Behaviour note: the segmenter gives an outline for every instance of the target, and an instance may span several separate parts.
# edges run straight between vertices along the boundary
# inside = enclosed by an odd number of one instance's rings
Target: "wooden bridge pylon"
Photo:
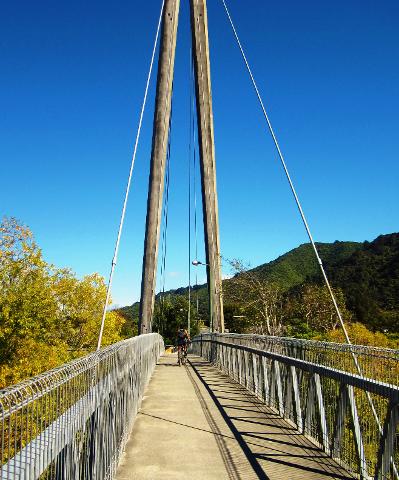
[[[159,55],[155,110],[154,114],[152,147],[148,197],[143,264],[139,321],[139,330],[141,334],[151,332],[155,298],[156,278],[165,172],[171,111],[173,78],[180,0],[166,0],[163,13],[161,41]],[[208,29],[206,0],[190,0],[192,37],[198,123],[198,133],[200,153],[201,178],[204,224],[207,278],[209,295],[211,326],[214,331],[223,332],[224,324],[221,288],[222,284],[220,261],[220,248],[214,138]]]

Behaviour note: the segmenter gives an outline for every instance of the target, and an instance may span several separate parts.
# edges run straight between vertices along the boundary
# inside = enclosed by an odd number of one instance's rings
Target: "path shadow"
[[[344,480],[353,478],[342,469],[320,449],[299,433],[290,425],[239,384],[217,370],[210,364],[202,359],[195,357],[188,360],[196,377],[191,376],[190,368],[186,370],[198,396],[202,396],[197,385],[197,381],[204,386],[232,435],[222,435],[219,428],[212,425],[213,434],[235,439],[253,470],[252,479],[255,475],[258,479],[265,480],[281,478],[276,474],[276,468],[280,472],[285,471],[283,479],[290,479],[294,473],[295,478],[311,479],[322,478],[333,478]],[[225,457],[225,463],[233,463],[234,468],[230,467],[230,478],[243,479],[248,477],[240,475],[239,468],[234,467],[234,458],[229,458],[228,454],[221,448],[221,452]],[[242,410],[245,416],[237,416],[238,410]],[[204,399],[198,398],[202,404]],[[251,431],[247,428],[251,425]],[[207,418],[209,423],[209,412]]]
[[[181,368],[181,367],[177,362],[175,363],[157,363],[156,366],[159,367],[177,367]]]

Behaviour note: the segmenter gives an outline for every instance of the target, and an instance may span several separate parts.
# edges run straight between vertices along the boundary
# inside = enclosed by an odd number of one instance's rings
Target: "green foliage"
[[[399,233],[394,233],[387,235],[382,235],[371,242],[364,242],[361,248],[329,271],[330,277],[333,284],[341,288],[345,295],[349,309],[353,312],[356,319],[373,330],[399,332]]]
[[[284,309],[282,292],[279,286],[266,279],[255,270],[246,268],[241,260],[234,259],[229,262],[235,275],[232,278],[225,282],[223,291],[226,303],[233,303],[239,306],[244,321],[242,324],[248,332],[264,335],[281,335],[284,331]]]
[[[198,299],[198,316],[203,319],[205,323],[209,325],[209,300],[207,284],[202,285],[197,285],[191,286],[191,300],[196,309],[197,301]],[[166,292],[163,295],[181,296],[188,297],[188,287],[182,287],[177,289]],[[157,294],[158,299],[162,294]]]
[[[318,332],[312,328],[311,328],[309,324],[301,318],[290,318],[286,326],[285,332],[285,336],[290,337],[302,339],[308,339],[306,340],[314,339],[318,336]]]
[[[370,330],[363,324],[357,322],[347,325],[347,331],[352,343],[356,344],[374,346],[397,349],[399,345],[399,339],[394,337],[395,336],[390,337],[380,332],[374,332]],[[340,343],[345,343],[345,339],[343,331],[341,329],[337,329],[329,332],[325,337],[325,340]]]
[[[362,323],[370,330],[383,332],[392,336],[399,332],[399,232],[387,235],[383,235],[371,242],[358,243],[352,242],[316,243],[330,280],[340,299],[341,308],[345,308],[344,319]],[[322,325],[320,314],[318,321],[319,325],[309,324],[303,313],[291,309],[292,305],[306,286],[322,286],[324,282],[315,259],[313,250],[310,244],[303,244],[273,261],[249,270],[265,281],[284,291],[286,312],[285,327],[287,333],[308,336],[324,334],[327,330]],[[234,331],[251,331],[250,322],[236,320],[231,313],[231,304],[236,304],[242,315],[242,303],[225,297],[225,305],[226,327]],[[208,298],[207,285],[197,287],[200,301],[199,311],[201,318],[208,318]],[[234,278],[223,281],[223,291],[228,293],[229,285],[235,282]],[[187,287],[169,292],[175,295],[187,295]],[[335,320],[330,315],[331,328],[335,327]]]
[[[200,325],[209,325],[209,311],[208,292],[206,286],[200,285],[196,287],[191,287],[191,314],[195,316],[195,321]],[[116,311],[124,317],[126,322],[123,328],[124,336],[126,331],[126,336],[137,335],[138,327],[140,302],[136,302],[129,306],[118,308]],[[173,303],[178,298],[188,298],[188,288],[183,287],[178,289],[169,291],[165,293],[156,294],[155,301],[154,321],[157,329],[159,329],[158,325],[160,312],[157,310],[162,298],[172,299]],[[187,303],[181,307],[187,312],[188,308],[188,300]],[[198,312],[197,309],[197,293],[198,295]]]
[[[166,296],[158,297],[154,309],[154,320],[153,327],[154,331],[158,331],[164,338],[165,344],[172,345],[176,344],[177,331],[181,328],[187,328],[189,303],[187,298],[180,295],[173,295],[169,294]],[[191,322],[190,336],[194,336],[199,333],[201,325],[198,315],[193,306],[191,306],[190,313]]]
[[[106,293],[106,289],[103,278],[96,274],[89,275],[79,280],[69,269],[59,269],[45,262],[30,230],[13,219],[4,218],[0,226],[0,388],[54,367],[76,357],[95,349]],[[122,328],[125,322],[124,318],[116,312],[108,312],[106,319],[103,340],[103,345],[114,343],[122,338]]]
[[[300,319],[306,326],[309,331],[321,332],[325,333],[336,329],[339,323],[339,320],[329,292],[325,285],[309,284],[305,284],[300,288],[295,290],[295,295],[292,290],[286,296],[285,308],[287,318],[293,318]],[[334,288],[334,295],[340,311],[343,318],[349,323],[352,317],[351,313],[347,310],[343,291],[338,288]]]
[[[286,291],[294,287],[302,284],[312,277],[319,274],[319,268],[317,264],[312,246],[308,242],[290,251],[271,262],[256,267],[254,271],[260,274],[264,279],[277,285],[284,291]],[[343,242],[337,241],[331,244],[327,243],[316,243],[320,255],[326,265],[333,267],[346,259],[359,249],[363,244],[355,242]]]
[[[124,318],[125,322],[122,329],[122,336],[126,338],[138,335],[139,306],[139,302],[137,302],[132,305],[116,309],[114,310]]]
[[[225,302],[224,305],[224,313],[225,329],[232,333],[246,333],[250,328],[250,320],[245,313],[243,308],[237,303]]]

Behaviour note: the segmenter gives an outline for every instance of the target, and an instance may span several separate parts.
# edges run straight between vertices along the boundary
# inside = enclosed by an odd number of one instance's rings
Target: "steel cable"
[[[169,208],[170,175],[170,164],[171,142],[172,114],[172,108],[171,111],[168,130],[168,139],[166,163],[165,185],[166,191],[164,199],[163,212],[163,229],[162,233],[161,256],[160,281],[160,324],[162,333],[163,333],[164,321],[164,300],[165,294],[166,272],[167,243],[168,220]]]
[[[189,283],[188,288],[188,307],[187,330],[190,337],[191,325],[191,163],[193,143],[192,140],[192,132],[193,104],[192,72],[193,68],[192,61],[192,44],[190,50],[190,72],[189,79],[190,87],[189,85],[190,95],[190,102],[189,133],[189,144],[188,167],[188,235],[188,279]]]
[[[198,225],[197,202],[197,158],[195,120],[195,109],[194,72],[193,58],[191,55],[191,80],[192,102],[192,110],[193,114],[192,119],[192,141],[193,149],[192,147],[193,163],[193,176],[194,210],[194,232],[195,242],[194,246],[195,252],[195,259],[198,260]],[[198,316],[198,268],[195,271],[196,300],[196,310]]]
[[[317,248],[310,230],[310,228],[303,210],[283,155],[265,107],[254,77],[241,43],[225,0],[221,0],[225,10],[243,59],[250,77],[270,132],[287,179],[309,239],[321,271],[323,278],[328,290],[348,345],[352,345],[344,322],[334,294],[330,284]],[[367,392],[367,397],[380,432],[382,432],[382,426],[372,400],[369,392]],[[353,361],[360,376],[363,376],[362,370],[355,354],[352,352]],[[399,476],[395,465],[393,465],[395,477],[399,479]]]
[[[223,4],[236,40],[251,80],[257,96],[275,146],[291,190],[293,195],[303,223],[310,241],[325,282],[328,289],[335,309],[344,333],[347,343],[351,344],[342,316],[325,271],[315,243],[308,223],[292,180],[287,166],[271,123],[251,69],[241,43],[231,17],[227,6],[225,0],[221,0]]]
[[[106,315],[112,287],[112,282],[118,254],[120,241],[124,222],[128,198],[130,190],[131,181],[135,162],[142,124],[148,93],[153,67],[155,55],[163,14],[165,0],[163,0],[162,3],[153,47],[149,70],[146,83],[144,95],[134,147],[130,168],[120,220],[113,258],[111,264],[111,268],[107,287],[106,298],[103,311],[97,346],[98,351],[101,347],[102,339]]]

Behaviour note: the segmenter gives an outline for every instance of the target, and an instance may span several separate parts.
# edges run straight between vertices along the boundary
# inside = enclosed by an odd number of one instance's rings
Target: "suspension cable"
[[[319,255],[317,247],[314,241],[307,221],[298,196],[289,172],[277,139],[272,126],[254,77],[246,56],[241,43],[225,0],[221,0],[225,10],[239,48],[257,96],[278,154],[297,206],[303,223],[312,246],[323,277],[331,298],[341,326],[344,333],[347,344],[352,345],[338,305],[324,268],[322,261]],[[378,427],[382,434],[382,426],[370,394],[367,393],[368,400]],[[351,352],[355,366],[360,376],[363,376],[363,373],[355,353],[352,350]],[[392,459],[391,460],[396,478],[399,478],[396,467]]]
[[[291,190],[301,217],[303,223],[310,241],[326,285],[328,289],[336,312],[343,330],[347,342],[350,346],[352,344],[347,331],[339,308],[334,294],[328,279],[321,259],[319,255],[318,250],[311,233],[310,228],[303,210],[284,158],[270,120],[251,69],[236,30],[225,0],[221,0],[223,4],[229,21],[248,72],[257,96],[275,146]]]
[[[165,293],[166,271],[167,243],[168,222],[169,208],[170,177],[170,165],[171,143],[172,112],[171,108],[171,112],[168,130],[168,140],[167,151],[166,164],[165,187],[166,191],[165,193],[163,211],[163,229],[162,236],[161,259],[161,282],[160,289],[163,295]]]
[[[160,314],[160,324],[159,333],[163,334],[164,324],[164,305],[165,293],[166,271],[167,242],[168,217],[169,201],[169,193],[170,171],[170,166],[169,145],[168,147],[167,161],[166,168],[166,176],[165,181],[166,187],[166,191],[163,208],[163,231],[162,235],[161,256],[160,281],[159,292]]]
[[[192,110],[191,127],[192,152],[193,162],[193,179],[194,213],[194,241],[195,259],[198,260],[198,225],[197,202],[197,157],[196,134],[195,94],[195,89],[194,82],[195,82],[193,53],[191,50],[191,106]],[[196,309],[196,314],[198,315],[199,306],[198,287],[198,270],[196,267],[195,271],[195,275]],[[191,260],[190,265],[191,267]]]
[[[162,1],[162,2],[152,53],[145,89],[142,105],[134,147],[125,193],[118,231],[109,277],[107,288],[105,304],[103,310],[101,324],[98,338],[97,349],[98,351],[101,347],[106,315],[111,292],[113,277],[118,255],[119,247],[125,216],[128,198],[130,190],[131,181],[135,162],[142,124],[148,93],[153,67],[156,50],[163,14],[165,0]]]
[[[171,138],[171,136],[173,109],[171,106],[171,111],[168,128],[168,141],[166,155],[165,191],[166,190],[163,202],[163,214],[162,229],[161,252],[160,280],[159,291],[159,303],[160,307],[159,326],[159,333],[163,334],[165,325],[164,318],[164,306],[165,294],[166,272],[167,244],[168,221],[169,207],[170,175]],[[172,86],[172,97],[173,95],[173,84]]]
[[[188,169],[188,238],[188,283],[189,281],[188,290],[188,307],[187,328],[188,334],[190,337],[191,325],[191,164],[193,143],[192,138],[192,119],[194,115],[193,112],[193,93],[192,72],[193,68],[192,59],[193,54],[192,49],[192,43],[190,46],[190,73],[189,77],[190,87],[189,86],[190,94],[190,104],[189,111],[190,109],[189,126],[189,136]]]

